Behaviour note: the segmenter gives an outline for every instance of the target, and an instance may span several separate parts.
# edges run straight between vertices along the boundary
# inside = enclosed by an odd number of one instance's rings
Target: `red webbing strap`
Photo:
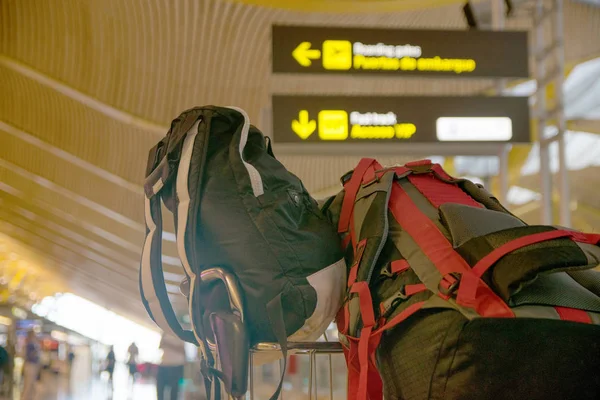
[[[393,167],[393,169],[395,172],[397,177],[401,177],[407,175],[411,173],[411,170],[408,168],[404,166],[399,166],[397,167]]]
[[[376,169],[371,165],[365,172],[361,181],[363,184],[372,182],[378,179],[378,174],[376,174]]]
[[[417,284],[407,285],[404,288],[404,294],[407,296],[411,296],[418,293],[423,292],[428,290],[425,284],[419,283],[421,284]]]
[[[390,267],[390,271],[392,274],[396,274],[401,273],[409,269],[411,267],[405,259],[400,259],[402,260],[396,260],[392,261]]]
[[[445,172],[441,166],[442,165],[437,164],[433,164],[431,168],[431,170],[442,178],[448,180],[453,180],[456,178],[454,178]]]
[[[340,214],[340,217],[338,225],[338,232],[345,232],[349,229],[352,214],[357,193],[360,188],[363,178],[368,169],[375,164],[375,168],[382,168],[374,159],[368,158],[362,158],[354,170],[351,178],[344,186],[345,192]]]
[[[414,175],[408,175],[408,179],[431,204],[437,208],[443,204],[448,203],[456,203],[479,208],[484,207],[479,203],[477,202],[470,196],[456,185],[442,181],[431,174],[424,174]]]
[[[463,278],[473,274],[469,265],[453,248],[447,239],[439,230],[435,224],[425,215],[420,210],[399,184],[393,185],[389,203],[389,207],[396,220],[400,225],[412,238],[437,269],[442,276],[452,273],[461,273]],[[478,279],[477,283],[480,293],[473,303],[465,306],[472,307],[479,315],[489,317],[514,317],[514,314],[508,305],[487,286],[482,280]]]
[[[351,237],[349,234],[345,236],[341,243],[341,246],[344,251],[345,251],[347,247],[351,242]]]
[[[462,277],[457,296],[457,302],[467,304],[472,303],[477,296],[478,283],[480,279],[488,269],[506,255],[514,251],[524,247],[545,241],[550,240],[567,237],[580,242],[595,244],[594,242],[600,239],[599,235],[584,234],[576,231],[560,230],[552,230],[522,237],[512,240],[495,249],[478,261],[472,269],[473,274]]]
[[[363,254],[366,247],[367,240],[365,239],[358,243],[356,248],[356,252],[354,256],[354,260],[349,272],[348,277],[347,287],[350,289],[355,282],[357,277],[358,268],[362,259]]]
[[[596,245],[600,246],[600,234],[583,233],[581,232],[575,231],[571,231],[572,235],[571,235],[573,240],[577,242],[587,243],[589,244]]]
[[[411,305],[376,330],[373,334],[381,334],[385,331],[390,329],[394,327],[415,313],[420,310],[425,303],[425,301],[421,302],[418,302]]]
[[[405,167],[410,168],[418,167],[422,166],[426,166],[430,167],[433,165],[431,160],[429,159],[420,159],[422,160],[417,160],[405,163]]]
[[[375,325],[375,316],[372,304],[372,299],[369,287],[367,282],[361,281],[354,284],[349,292],[357,294],[359,298],[361,317],[363,325],[357,347],[351,345],[349,357],[347,360],[349,362],[358,356],[358,372],[354,367],[349,373],[349,389],[354,391],[348,393],[351,400],[378,400],[382,398],[382,383],[373,361],[373,355],[379,343],[380,335],[373,335],[373,329]],[[358,377],[358,387],[355,386]]]
[[[467,277],[463,275],[459,288],[457,296],[457,300],[466,303],[470,303],[477,297],[477,283],[486,271],[501,258],[509,253],[526,246],[548,240],[570,236],[570,232],[562,230],[554,230],[530,235],[512,240],[497,248],[478,261],[472,269],[473,274]]]
[[[557,306],[554,307],[558,314],[561,320],[563,320],[588,324],[592,324],[592,320],[590,315],[586,311],[572,308]]]
[[[343,347],[346,359],[348,372],[347,391],[347,400],[382,400],[383,396],[383,383],[376,366],[375,351],[382,335],[374,336],[372,335],[370,340],[369,349],[371,349],[368,365],[367,380],[367,393],[361,395],[359,391],[360,379],[360,365],[358,357],[358,350],[359,346],[358,339],[349,337],[349,348]]]
[[[343,306],[338,312],[335,319],[336,324],[339,332],[342,334],[346,335],[348,331],[349,327],[349,312],[348,303],[346,302]]]

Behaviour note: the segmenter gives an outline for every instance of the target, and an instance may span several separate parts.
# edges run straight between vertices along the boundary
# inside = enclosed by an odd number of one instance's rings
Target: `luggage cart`
[[[317,355],[327,355],[329,359],[329,399],[333,400],[333,372],[332,355],[344,353],[340,342],[288,342],[288,355],[305,355],[309,357],[308,399],[313,400],[318,400],[317,368],[316,359]],[[234,275],[219,267],[214,267],[201,272],[201,281],[205,283],[221,281],[224,285],[228,295],[231,314],[237,317],[243,326],[244,317],[242,292]],[[276,353],[274,359],[280,358],[281,350],[279,343],[257,343],[250,349],[248,371],[232,371],[242,377],[247,377],[249,382],[249,389],[246,394],[234,398],[228,393],[222,393],[221,398],[236,400],[247,398],[251,400],[256,400],[255,393],[254,370],[256,357]],[[215,368],[219,369],[223,364],[219,352],[219,347],[215,338],[215,341],[208,340],[208,347],[215,360]],[[280,372],[283,367],[283,359],[279,360]],[[284,399],[283,389],[279,398]]]
[[[318,379],[317,381],[316,359],[317,355],[327,355],[329,358],[329,399],[333,400],[333,370],[332,355],[337,354],[342,354],[343,350],[340,342],[288,342],[288,355],[305,355],[309,356],[309,376],[308,399],[313,400],[318,400]],[[266,352],[281,351],[280,347],[278,343],[259,343],[250,350],[250,385],[249,396],[250,400],[255,400],[254,393],[254,377],[253,375],[254,365],[253,361],[254,355]],[[280,399],[284,399],[283,390],[280,395]],[[280,360],[280,369],[282,366],[282,360]]]

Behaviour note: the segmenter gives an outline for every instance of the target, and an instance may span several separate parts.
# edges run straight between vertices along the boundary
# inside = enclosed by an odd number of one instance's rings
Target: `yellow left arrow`
[[[309,115],[307,110],[302,110],[299,112],[299,116],[298,120],[292,120],[292,129],[300,138],[304,140],[311,136],[316,129],[316,125],[317,125],[315,120],[309,120]]]
[[[317,49],[311,49],[311,42],[301,42],[292,53],[293,58],[303,67],[308,67],[312,64],[312,60],[317,59],[321,57],[321,51]]]

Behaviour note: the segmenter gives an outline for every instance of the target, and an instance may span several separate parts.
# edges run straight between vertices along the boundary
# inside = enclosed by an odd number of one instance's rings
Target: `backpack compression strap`
[[[344,350],[348,368],[348,399],[353,400],[380,400],[383,395],[382,391],[383,387],[380,375],[376,367],[375,352],[384,331],[392,328],[422,308],[423,302],[413,304],[389,321],[376,320],[369,284],[373,264],[377,261],[381,248],[387,239],[387,214],[390,189],[395,177],[395,169],[382,170],[381,165],[372,159],[362,159],[349,180],[344,186],[345,191],[338,229],[339,232],[348,232],[354,251],[354,259],[349,274],[348,285],[349,299],[339,313],[337,318],[338,328],[347,340]],[[354,208],[361,189],[367,190],[367,196],[375,196],[367,210],[362,209],[362,215],[355,215]],[[362,226],[367,213],[371,219],[367,228]],[[411,295],[426,289],[419,287],[413,294],[408,286],[406,295]],[[356,314],[360,316],[361,327],[358,324]]]
[[[165,155],[147,178],[145,184],[145,204],[146,238],[144,243],[140,271],[140,289],[142,300],[147,311],[156,324],[164,331],[172,333],[184,341],[199,345],[193,331],[184,330],[178,321],[169,298],[164,279],[162,260],[162,213],[160,197],[160,193],[166,182],[174,172]],[[197,132],[199,120],[189,132]],[[192,138],[196,135],[187,135],[184,144]],[[178,169],[182,166],[180,162]],[[194,282],[195,278],[190,280]]]

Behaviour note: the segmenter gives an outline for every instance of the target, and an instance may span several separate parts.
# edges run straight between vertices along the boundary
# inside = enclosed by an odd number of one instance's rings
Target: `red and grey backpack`
[[[342,178],[344,190],[324,205],[341,236],[349,267],[347,296],[337,321],[349,371],[348,399],[370,400],[387,399],[427,399],[600,398],[600,272],[592,270],[600,264],[600,236],[552,226],[530,226],[510,213],[484,188],[469,181],[451,177],[438,165],[425,160],[385,169],[373,159],[362,159],[356,169]]]

